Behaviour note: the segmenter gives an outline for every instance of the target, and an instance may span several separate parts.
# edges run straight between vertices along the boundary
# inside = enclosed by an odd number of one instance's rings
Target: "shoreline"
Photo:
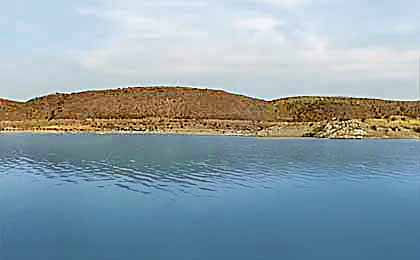
[[[420,141],[420,137],[393,137],[387,136],[377,137],[349,138],[322,138],[318,137],[290,136],[268,136],[252,135],[230,134],[226,134],[207,132],[190,132],[186,133],[180,132],[143,132],[115,131],[73,131],[75,132],[67,131],[45,131],[23,130],[19,130],[15,131],[0,131],[0,136],[3,135],[5,136],[10,135],[86,135],[109,136],[115,135],[140,136],[192,136],[215,137],[231,137],[254,138],[264,140],[334,140],[390,140],[388,141],[397,140],[405,140]]]
[[[95,119],[81,120],[48,120],[14,121],[0,121],[0,135],[15,134],[84,134],[107,135],[179,135],[202,136],[224,136],[284,139],[365,139],[400,140],[404,139],[420,140],[420,120],[395,119],[391,120],[381,119],[313,122],[270,122],[258,121],[202,119],[203,120],[189,119],[149,118],[134,120]]]

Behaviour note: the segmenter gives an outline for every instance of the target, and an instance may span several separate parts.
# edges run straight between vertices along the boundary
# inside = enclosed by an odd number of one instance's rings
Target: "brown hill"
[[[275,111],[277,121],[319,122],[320,121],[337,119],[338,120],[363,119],[376,118],[388,118],[392,116],[402,116],[410,118],[415,118],[420,117],[420,102],[416,101],[394,101],[374,99],[351,98],[341,97],[292,97],[273,101],[273,106]]]
[[[56,94],[38,98],[22,103],[0,100],[0,121],[8,120],[12,121],[31,120],[74,119],[81,120],[90,118],[101,119],[139,119],[155,117],[179,119],[219,119],[240,120],[310,122],[336,119],[340,120],[374,118],[385,118],[393,116],[402,116],[412,118],[420,117],[420,102],[392,101],[369,99],[330,97],[298,97],[281,99],[273,101],[266,101],[216,90],[175,87],[140,87],[132,88],[98,91],[90,91],[72,94]]]
[[[266,110],[268,102],[247,97],[228,93],[224,91],[175,87],[177,88],[152,87],[140,88],[132,88],[98,91],[91,91],[73,94],[56,94],[34,99],[22,104],[18,110],[5,116],[10,120],[47,119],[85,119],[89,118],[104,119],[140,119],[150,117],[156,117],[192,119],[224,119],[247,120],[268,120]],[[4,119],[5,115],[0,115],[0,119]]]

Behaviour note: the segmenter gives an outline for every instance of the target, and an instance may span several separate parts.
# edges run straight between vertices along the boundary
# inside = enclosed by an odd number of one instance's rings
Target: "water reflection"
[[[61,184],[88,182],[99,188],[114,186],[134,192],[149,194],[159,190],[175,193],[193,193],[197,190],[210,192],[226,189],[258,187],[268,189],[272,188],[279,182],[289,182],[303,187],[312,183],[341,181],[356,182],[365,182],[371,179],[379,179],[397,181],[420,181],[420,143],[412,141],[337,141],[303,140],[266,140],[250,138],[168,136],[122,136],[71,135],[55,136],[10,135],[0,137],[0,175],[11,174],[30,174],[60,181]]]

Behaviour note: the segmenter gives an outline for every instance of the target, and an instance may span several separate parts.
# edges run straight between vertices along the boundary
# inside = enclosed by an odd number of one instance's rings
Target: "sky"
[[[417,99],[419,95],[418,83],[420,48],[420,0],[193,0],[69,0],[13,0],[0,3],[0,97],[18,100],[24,100],[50,93],[112,88],[130,86],[189,86],[215,88],[265,99],[299,95],[318,95],[372,97],[392,99]]]

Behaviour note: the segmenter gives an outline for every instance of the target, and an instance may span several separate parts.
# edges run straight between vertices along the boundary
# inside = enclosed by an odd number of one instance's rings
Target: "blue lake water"
[[[63,260],[178,259],[182,260],[247,259],[393,259],[420,260],[420,141],[378,141],[279,140],[231,137],[91,135],[2,135],[0,139],[0,260],[38,260],[58,259]]]

